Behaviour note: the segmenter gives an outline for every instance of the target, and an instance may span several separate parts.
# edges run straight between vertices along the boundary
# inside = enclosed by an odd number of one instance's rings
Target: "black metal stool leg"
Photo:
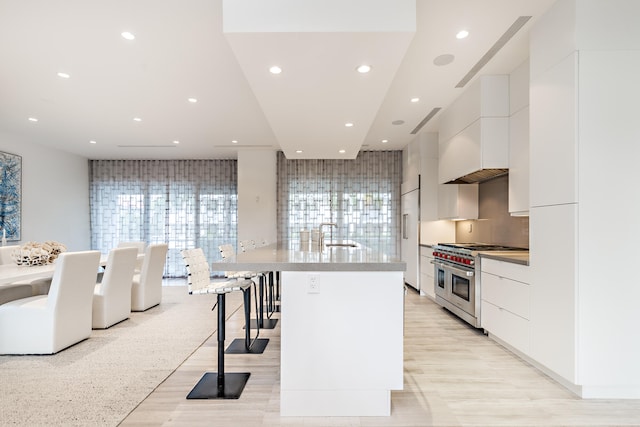
[[[261,274],[259,277],[259,306],[257,315],[257,319],[251,321],[251,327],[258,327],[262,329],[271,329],[275,328],[277,323],[277,319],[264,319],[264,309],[265,287],[265,275]]]
[[[218,373],[206,372],[200,380],[187,396],[187,399],[238,399],[240,396],[250,376],[250,373],[224,373],[224,365],[225,315],[225,294],[222,293],[217,295],[218,317],[217,315],[218,367]]]
[[[275,290],[276,287],[275,280],[276,273],[272,271],[268,273],[268,304],[267,309],[269,318],[272,314],[276,312],[280,312],[280,306],[276,304],[277,298]]]
[[[259,338],[260,332],[259,324],[256,328],[256,336],[252,341],[251,336],[251,322],[250,318],[251,314],[251,289],[250,287],[243,291],[245,326],[245,336],[244,340],[238,339],[233,340],[224,353],[229,354],[263,354],[270,340],[268,339]]]

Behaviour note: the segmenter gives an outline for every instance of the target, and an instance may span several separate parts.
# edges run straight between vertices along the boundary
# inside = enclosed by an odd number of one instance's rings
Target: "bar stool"
[[[264,272],[246,271],[225,271],[225,277],[230,278],[234,278],[257,279],[259,283],[258,293],[259,307],[257,310],[257,319],[251,321],[252,326],[258,329],[274,329],[277,323],[277,319],[264,319],[264,300],[266,276]],[[221,256],[223,260],[229,260],[235,256],[235,252],[232,245],[229,244],[219,245]],[[241,242],[240,246],[242,251],[244,252],[244,242]]]
[[[265,308],[263,304],[266,295],[266,307],[267,319],[265,320],[263,314],[261,319],[256,320],[256,322],[261,322],[260,327],[267,329],[273,329],[277,323],[277,319],[272,319],[273,313],[277,311],[274,298],[274,271],[261,271],[257,273],[260,279],[265,281],[260,286],[260,313],[265,313]],[[246,252],[257,247],[254,240],[239,241],[241,251]]]
[[[245,322],[249,323],[250,311],[250,288],[253,283],[250,279],[233,280],[217,283],[211,283],[208,263],[201,248],[181,251],[188,275],[189,294],[198,294],[213,293],[218,296],[212,310],[218,307],[217,322],[218,360],[218,372],[206,372],[187,396],[187,399],[238,399],[242,392],[250,376],[250,372],[232,373],[226,373],[224,369],[224,344],[225,338],[226,294],[242,290],[245,309]],[[248,342],[250,333],[248,327],[245,336],[245,345],[252,345]]]
[[[270,318],[276,312],[280,312],[280,306],[275,303],[279,300],[280,279],[279,276],[279,272],[275,271],[270,271],[266,273],[268,278],[267,283],[267,317]],[[266,242],[263,238],[262,242],[262,246],[266,246]],[[255,241],[252,241],[254,249],[256,246]]]

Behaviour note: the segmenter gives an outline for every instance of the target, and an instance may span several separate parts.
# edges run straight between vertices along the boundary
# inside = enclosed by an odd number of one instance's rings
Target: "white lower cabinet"
[[[531,330],[529,321],[530,315],[530,286],[526,281],[529,275],[528,266],[482,258],[481,285],[481,326],[491,335],[525,354],[529,354],[531,349]]]
[[[420,273],[421,293],[428,296],[433,299],[435,299],[434,276],[434,266],[431,262],[433,259],[433,248],[422,246],[420,248]]]

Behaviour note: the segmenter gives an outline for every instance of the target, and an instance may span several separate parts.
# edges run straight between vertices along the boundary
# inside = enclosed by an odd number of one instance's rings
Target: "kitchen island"
[[[282,287],[281,304],[281,382],[280,411],[282,416],[389,416],[391,407],[391,390],[401,390],[403,386],[403,367],[404,263],[382,251],[359,245],[335,246],[306,244],[301,246],[298,242],[284,242],[245,252],[225,261],[212,263],[213,270],[225,270],[280,271]]]

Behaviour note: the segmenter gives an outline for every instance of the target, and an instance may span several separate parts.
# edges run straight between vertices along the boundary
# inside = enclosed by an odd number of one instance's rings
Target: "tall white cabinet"
[[[513,215],[524,216],[529,214],[529,136],[530,131],[529,124],[529,61],[527,60],[513,71],[510,75],[509,84],[510,113],[509,122],[509,189],[508,196],[509,212]]]
[[[636,246],[640,233],[627,219],[640,217],[640,204],[635,189],[637,161],[640,155],[640,128],[637,124],[637,101],[640,97],[640,85],[636,82],[640,69],[640,29],[634,22],[640,14],[640,2],[633,0],[558,0],[532,31],[530,55],[530,187],[531,349],[530,356],[583,397],[612,398],[640,398],[640,342],[635,315],[640,297],[640,288],[634,275]]]
[[[442,187],[449,187],[449,185],[440,185],[438,182],[438,133],[421,133],[408,145],[412,152],[419,153],[419,159],[418,168],[420,175],[420,244],[434,244],[440,242],[446,242],[455,241],[455,225],[452,221],[446,220],[440,220],[439,213],[439,195]]]

